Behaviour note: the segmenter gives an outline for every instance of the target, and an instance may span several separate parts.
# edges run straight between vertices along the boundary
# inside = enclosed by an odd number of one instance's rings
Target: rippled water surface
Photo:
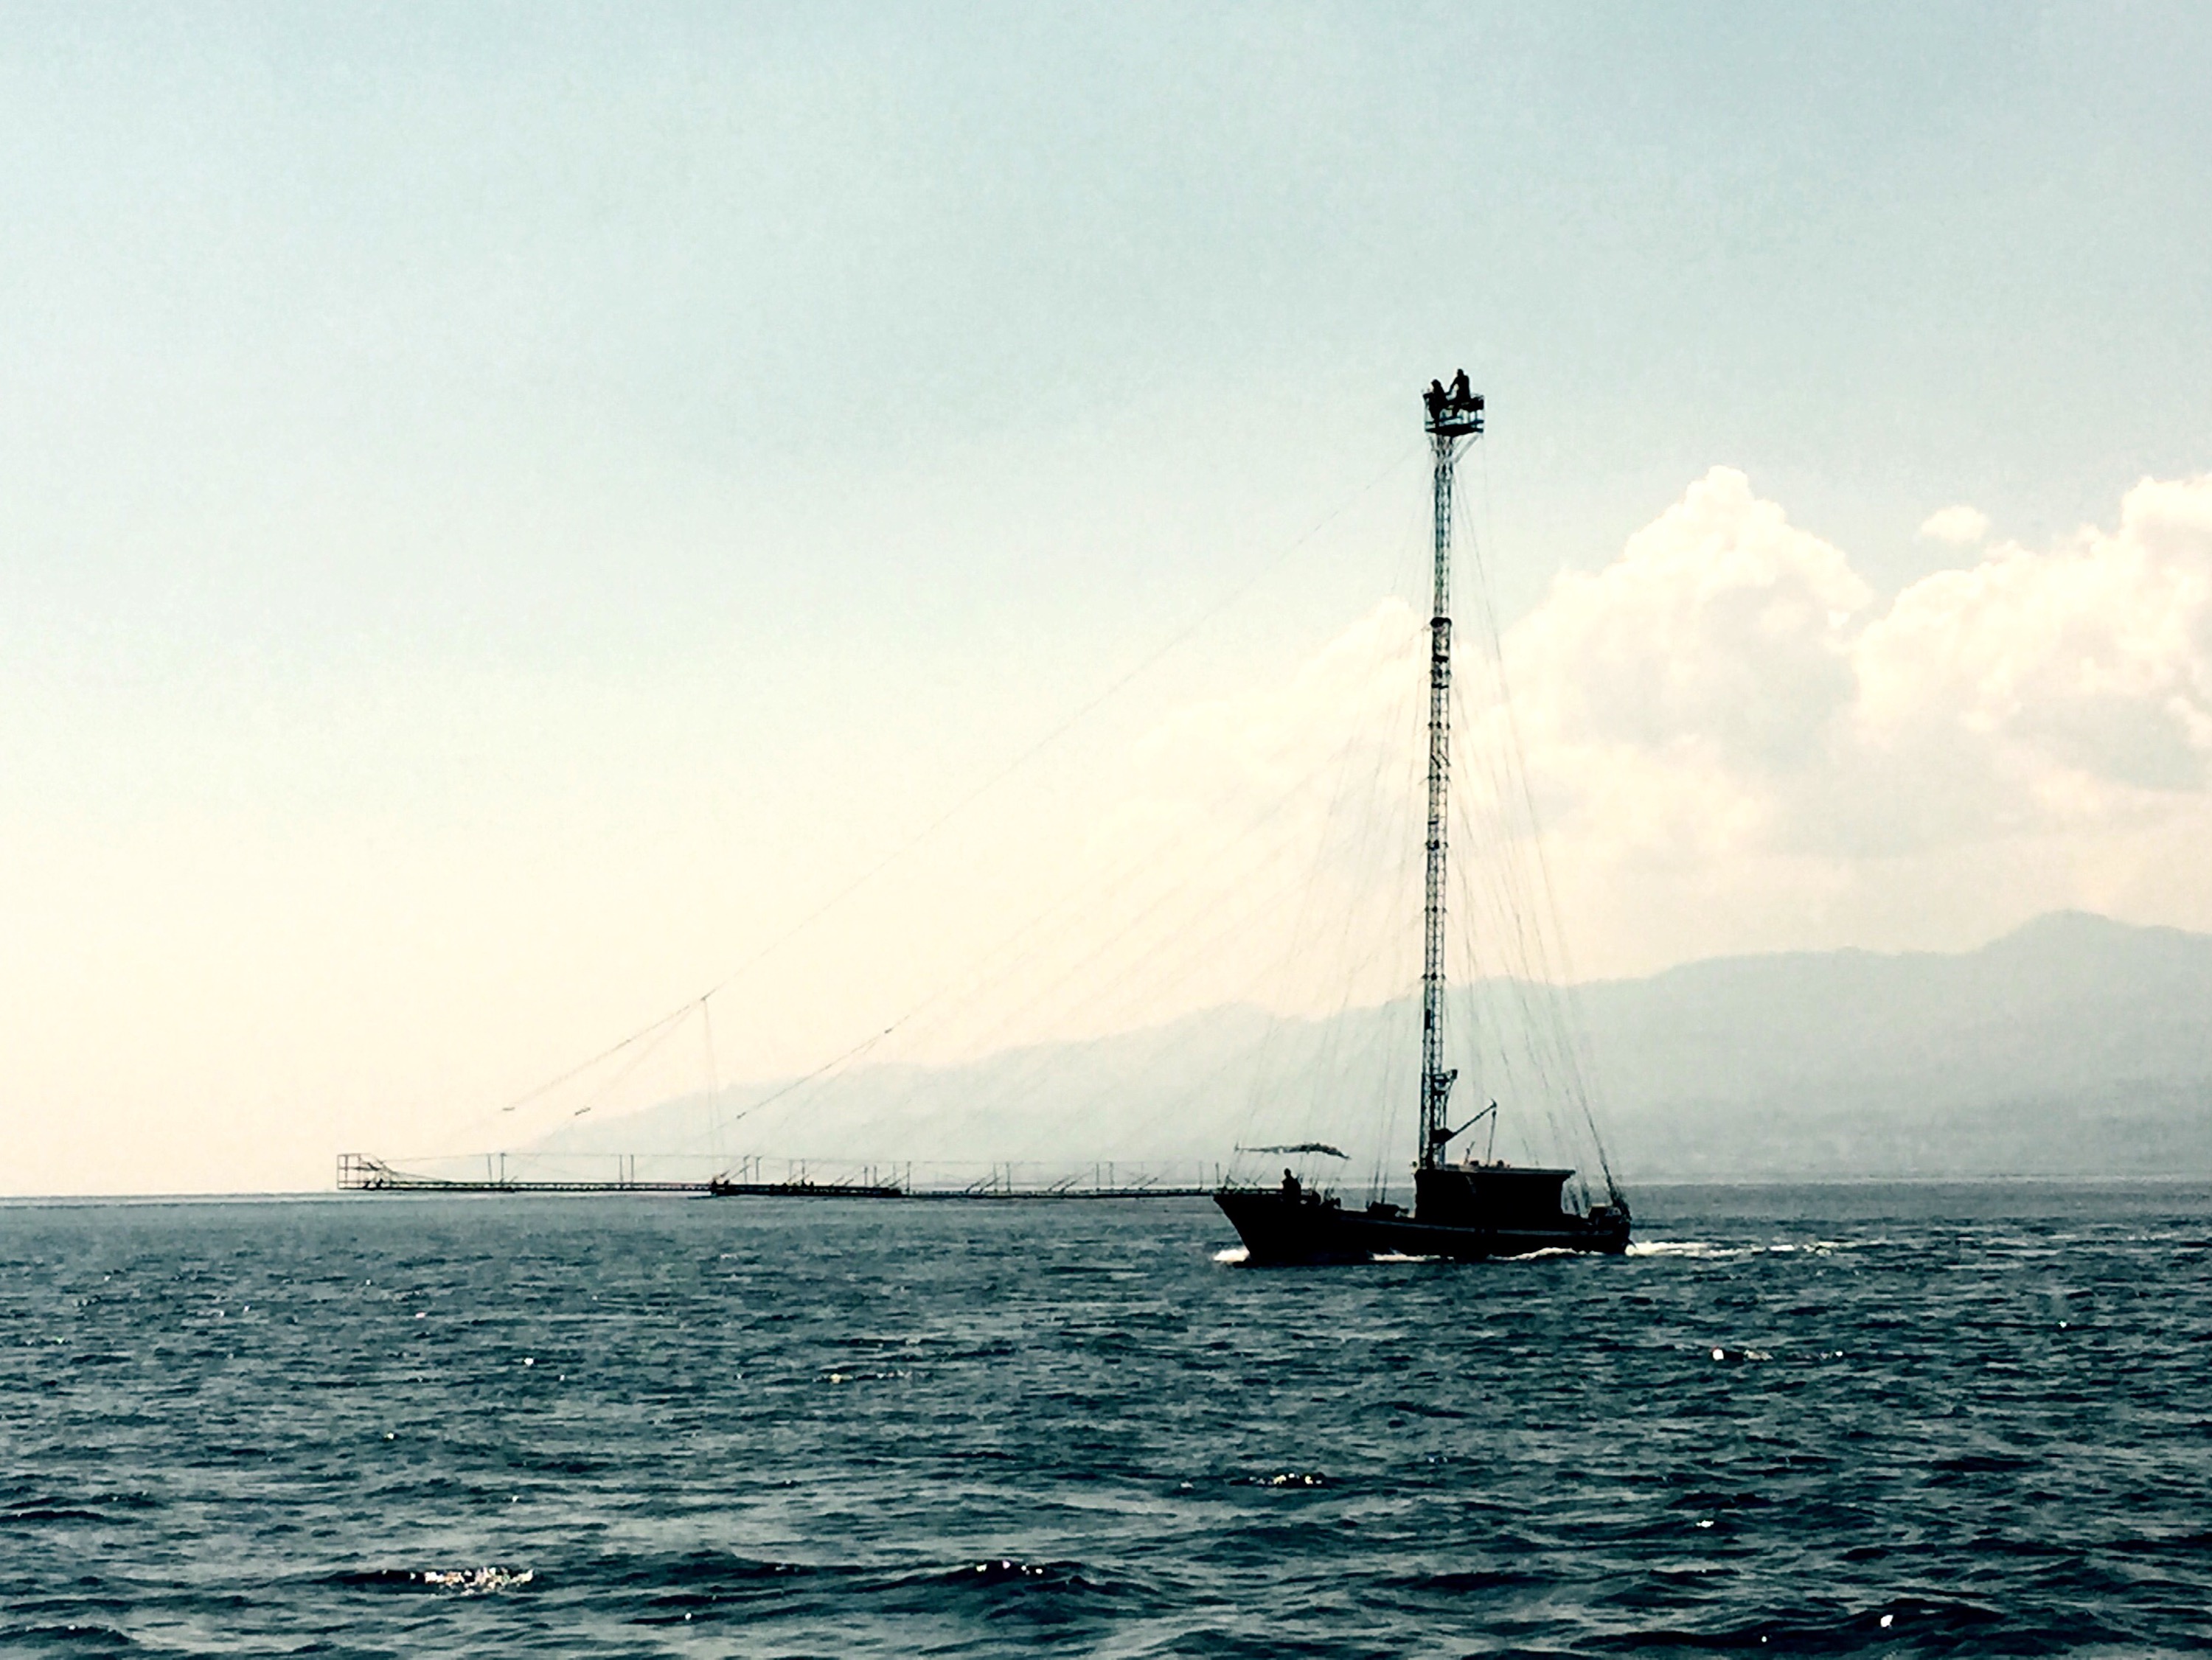
[[[0,1648],[11,1652],[690,1655],[1684,1653],[2138,1654],[2212,1646],[2212,1197],[2203,1188],[1997,1187],[1645,1190],[1631,1258],[1260,1271],[1220,1259],[1234,1236],[1202,1202],[983,1203],[400,1197],[0,1208]]]

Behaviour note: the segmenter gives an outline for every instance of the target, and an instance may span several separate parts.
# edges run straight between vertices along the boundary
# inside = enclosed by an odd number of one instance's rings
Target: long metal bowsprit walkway
[[[1224,1179],[1221,1167],[1197,1163],[1096,1161],[1071,1167],[1040,1162],[866,1164],[757,1156],[686,1175],[669,1167],[685,1162],[678,1157],[623,1154],[512,1157],[495,1154],[478,1159],[416,1161],[411,1167],[363,1154],[343,1154],[337,1159],[337,1185],[340,1191],[371,1194],[648,1194],[730,1197],[1015,1200],[1200,1197],[1210,1195]]]

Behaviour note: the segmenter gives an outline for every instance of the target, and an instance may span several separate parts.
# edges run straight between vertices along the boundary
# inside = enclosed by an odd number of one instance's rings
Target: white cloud
[[[1504,641],[1517,725],[1495,696],[1495,671],[1462,632],[1462,798],[1492,821],[1475,839],[1509,848],[1519,824],[1502,763],[1523,754],[1583,967],[1626,972],[1715,952],[1855,944],[1886,948],[1970,946],[2041,911],[2076,904],[2143,920],[2211,929],[2212,745],[2212,478],[2140,484],[2122,501],[2118,525],[2044,552],[2000,545],[1967,568],[1935,573],[1883,602],[1837,547],[1795,525],[1738,471],[1716,468],[1597,572],[1566,575]],[[1220,827],[1310,773],[1300,818],[1313,825],[1346,803],[1391,815],[1386,842],[1413,833],[1423,630],[1395,603],[1348,630],[1289,686],[1189,712],[1156,738],[1154,785],[1200,822]],[[1329,787],[1349,772],[1376,788]],[[1370,754],[1358,734],[1381,724]]]
[[[1741,788],[1740,778],[1774,779],[1819,768],[1856,694],[1851,652],[1856,623],[1873,597],[1838,549],[1789,524],[1780,507],[1755,499],[1742,473],[1716,468],[1657,520],[1630,539],[1619,560],[1596,573],[1562,577],[1545,603],[1510,633],[1507,664],[1547,797],[1581,818],[1618,855],[1708,857],[1766,833],[1774,803]]]
[[[1923,522],[1917,534],[1922,537],[1960,546],[1979,545],[1986,537],[1991,524],[1987,515],[1970,506],[1959,503],[1937,511]]]
[[[1964,942],[2054,905],[2116,904],[2148,919],[2212,924],[2212,886],[2195,869],[2156,869],[2186,826],[2212,830],[2212,478],[2140,484],[2123,501],[2118,528],[2045,553],[2001,546],[1969,569],[1936,573],[1880,606],[1838,551],[1788,523],[1738,472],[1716,469],[1595,575],[1567,577],[1509,636],[1508,659],[1568,869],[1580,869],[1585,910],[1612,910],[1613,957],[1634,962],[1752,945]],[[1693,936],[1672,942],[1631,921],[1639,910]],[[1993,888],[1979,876],[2017,866],[2021,886]]]

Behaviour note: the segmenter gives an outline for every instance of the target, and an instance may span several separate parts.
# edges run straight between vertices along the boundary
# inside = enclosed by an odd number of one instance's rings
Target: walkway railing
[[[878,1163],[748,1155],[723,1160],[698,1155],[499,1154],[393,1161],[356,1153],[337,1157],[337,1185],[341,1191],[373,1193],[647,1193],[730,1197],[778,1197],[1006,1200],[1204,1197],[1217,1190],[1224,1176],[1222,1166],[1199,1161],[1111,1160],[1057,1164],[1043,1161],[908,1161]]]

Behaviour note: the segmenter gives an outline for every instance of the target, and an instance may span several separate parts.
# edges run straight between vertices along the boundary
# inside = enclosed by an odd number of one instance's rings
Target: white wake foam
[[[534,1569],[513,1570],[494,1566],[481,1566],[477,1568],[420,1571],[418,1578],[424,1585],[458,1592],[463,1595],[483,1595],[529,1584],[534,1578]]]

